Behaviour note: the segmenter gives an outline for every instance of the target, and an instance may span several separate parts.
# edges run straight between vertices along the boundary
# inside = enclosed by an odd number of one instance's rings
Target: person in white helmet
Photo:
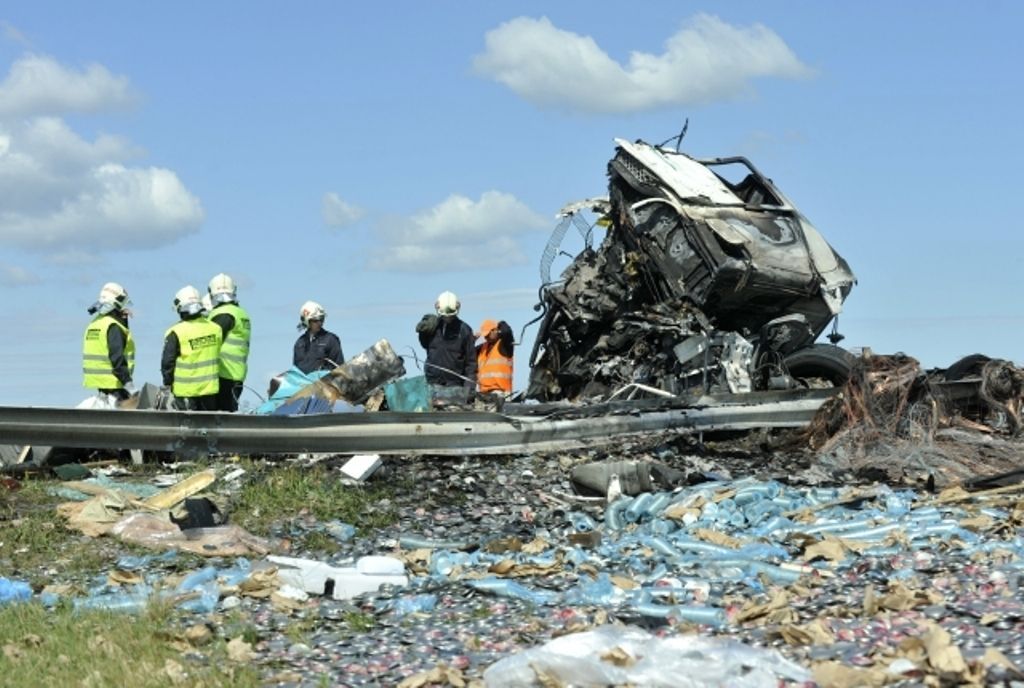
[[[180,410],[215,411],[219,384],[219,354],[223,339],[221,327],[204,317],[201,296],[195,287],[189,285],[177,291],[173,305],[181,320],[166,331],[161,362],[162,384],[171,390],[174,396],[174,406]]]
[[[329,370],[345,362],[340,341],[337,335],[324,329],[323,324],[327,314],[324,309],[318,302],[308,301],[300,307],[300,322],[297,328],[302,331],[294,346],[293,357],[293,365],[304,373],[310,373],[319,370]]]
[[[221,273],[211,279],[208,286],[209,303],[207,317],[222,328],[223,339],[219,359],[219,389],[217,397],[217,411],[237,412],[239,398],[242,392],[247,371],[247,366],[251,337],[251,324],[248,312],[238,304],[236,286],[231,276]]]
[[[456,295],[448,290],[440,294],[435,302],[435,314],[426,314],[416,326],[420,342],[427,352],[424,373],[428,383],[441,386],[463,386],[469,396],[474,392],[477,384],[477,356],[475,346],[476,338],[471,327],[458,317],[461,305]]]
[[[131,302],[125,289],[119,284],[111,282],[102,287],[97,300],[87,311],[94,316],[85,331],[83,339],[83,385],[122,400],[128,399],[134,389],[132,383],[135,358],[135,344],[129,328],[130,312],[128,308]]]

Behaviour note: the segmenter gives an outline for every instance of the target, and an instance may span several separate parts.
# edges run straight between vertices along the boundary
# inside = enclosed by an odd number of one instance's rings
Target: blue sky
[[[80,346],[88,308],[105,281],[120,281],[131,294],[138,351],[136,381],[158,383],[163,332],[174,322],[173,294],[187,283],[201,288],[221,270],[233,276],[255,328],[248,384],[262,393],[270,376],[289,367],[299,307],[308,298],[322,303],[348,357],[386,336],[401,355],[418,349],[413,327],[443,289],[456,291],[471,325],[490,317],[507,319],[517,331],[534,316],[540,255],[564,203],[605,193],[605,166],[617,137],[661,142],[691,121],[683,149],[696,156],[746,155],[790,197],[852,266],[859,280],[839,321],[848,346],[906,352],[935,367],[974,351],[1019,360],[1024,331],[1019,281],[1024,253],[1016,204],[1022,143],[1024,5],[1016,2],[953,3],[680,2],[442,3],[263,3],[60,3],[8,2],[0,12],[0,294],[0,404],[68,406],[81,401]],[[524,386],[532,328],[517,356],[517,386]]]

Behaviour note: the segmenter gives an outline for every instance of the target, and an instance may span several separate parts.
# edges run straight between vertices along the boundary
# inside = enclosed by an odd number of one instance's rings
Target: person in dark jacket
[[[340,339],[334,334],[323,328],[326,312],[320,304],[308,300],[301,308],[299,329],[304,330],[295,343],[293,355],[293,365],[306,374],[319,370],[330,370],[344,363]]]
[[[469,396],[475,391],[477,380],[477,358],[474,333],[470,326],[458,318],[461,305],[454,292],[446,291],[439,295],[435,303],[435,314],[425,315],[416,327],[420,342],[427,352],[424,373],[429,384],[447,387],[463,386]]]

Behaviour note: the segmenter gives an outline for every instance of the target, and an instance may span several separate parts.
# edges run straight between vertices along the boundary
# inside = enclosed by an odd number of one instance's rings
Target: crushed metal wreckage
[[[853,357],[838,346],[812,343],[837,316],[856,278],[848,266],[788,199],[744,157],[699,160],[661,147],[618,139],[615,157],[608,163],[609,196],[567,206],[542,262],[542,319],[531,359],[530,397],[545,400],[602,398],[629,384],[680,395],[693,390],[743,392],[759,389],[792,389],[800,386],[798,378],[823,378],[833,383],[844,381]],[[581,231],[586,245],[557,281],[551,281],[550,266],[571,223]],[[599,247],[592,247],[593,228],[580,218],[585,210],[597,212],[608,231]],[[745,176],[736,184],[726,181],[724,169],[741,167]]]

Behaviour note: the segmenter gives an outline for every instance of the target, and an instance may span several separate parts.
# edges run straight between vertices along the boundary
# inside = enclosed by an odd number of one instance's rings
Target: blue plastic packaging
[[[561,597],[555,592],[530,589],[513,580],[492,577],[469,581],[468,585],[472,588],[498,596],[525,600],[538,606],[553,604]]]
[[[218,574],[218,578],[223,582],[225,586],[237,586],[246,580],[252,572],[251,564],[248,559],[240,557],[235,560],[234,566],[221,570]]]
[[[424,594],[408,595],[396,599],[392,608],[395,614],[402,616],[412,613],[432,611],[435,607],[437,602],[437,596],[433,594],[425,593]]]
[[[0,578],[0,604],[27,600],[31,598],[32,594],[32,590],[28,583],[23,581],[12,580],[5,578]]]
[[[626,522],[633,523],[640,521],[643,516],[647,514],[647,508],[654,499],[654,494],[650,493],[642,493],[634,498],[625,511],[624,516]]]
[[[573,512],[568,515],[570,522],[575,530],[581,533],[590,532],[596,530],[597,525],[589,515],[578,512]]]
[[[136,614],[145,611],[149,603],[150,589],[145,586],[138,586],[133,590],[121,591],[76,599],[73,604],[76,610],[101,610],[120,613]]]
[[[326,533],[339,542],[347,542],[353,539],[356,533],[356,529],[353,525],[339,521],[332,521],[323,525]]]
[[[219,597],[219,587],[216,580],[217,574],[217,568],[210,566],[194,572],[185,577],[175,591],[181,595],[189,595],[189,598],[179,603],[179,608],[189,611],[200,613],[212,613],[216,608]]]

